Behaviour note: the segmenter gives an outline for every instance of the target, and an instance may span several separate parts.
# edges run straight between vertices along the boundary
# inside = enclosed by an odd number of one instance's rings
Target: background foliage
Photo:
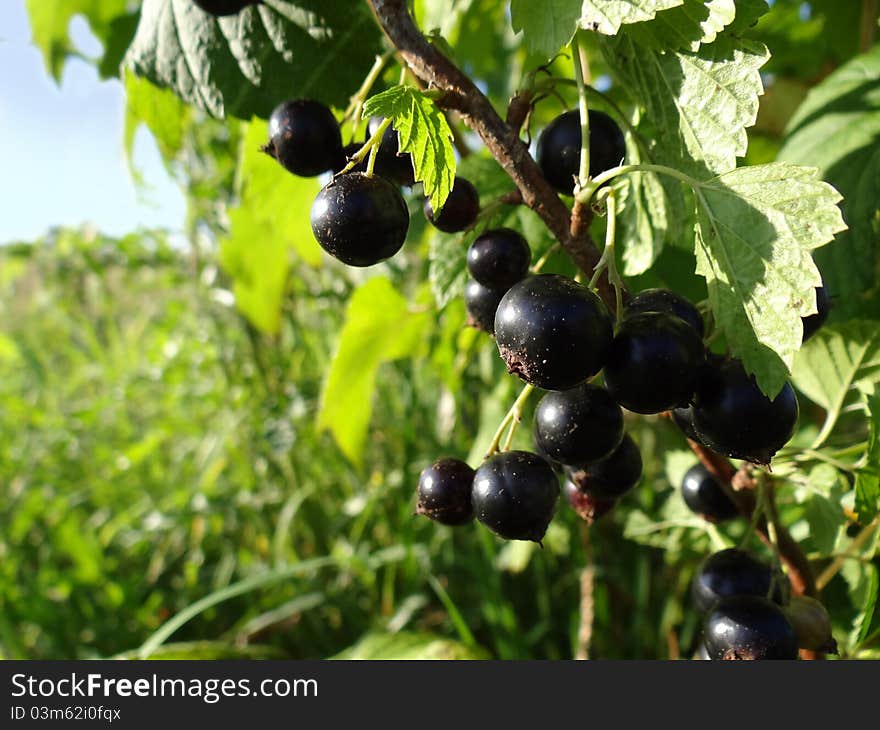
[[[265,117],[280,98],[308,94],[343,109],[367,72],[382,42],[365,4],[276,0],[219,23],[195,11],[187,0],[27,2],[34,39],[56,80],[74,48],[67,34],[71,18],[81,13],[104,48],[93,64],[126,86],[126,140],[143,124],[153,133],[168,169],[188,196],[187,247],[170,245],[165,231],[138,231],[114,240],[92,230],[51,230],[38,242],[9,242],[0,252],[0,652],[5,657],[55,658],[109,656],[128,651],[170,656],[490,656],[500,658],[568,658],[580,647],[582,568],[594,567],[592,657],[688,657],[699,620],[689,603],[688,582],[703,555],[741,540],[745,525],[715,528],[686,511],[676,488],[693,459],[677,429],[657,418],[629,422],[646,461],[639,489],[590,530],[561,507],[542,549],[527,543],[502,543],[480,528],[451,531],[412,516],[419,470],[440,454],[479,459],[515,390],[488,338],[466,328],[460,298],[467,241],[426,228],[413,195],[411,232],[403,254],[368,271],[344,268],[323,256],[310,234],[306,212],[321,183],[289,176],[257,149],[266,137]],[[742,186],[761,169],[727,172],[736,164],[757,165],[780,160],[814,167],[843,194],[847,229],[815,259],[836,302],[830,325],[793,359],[793,379],[802,396],[801,428],[792,445],[774,461],[782,517],[820,572],[841,563],[823,594],[845,657],[878,653],[876,517],[880,491],[877,205],[880,66],[871,3],[801,2],[750,0],[642,2],[646,17],[628,17],[619,1],[527,3],[489,0],[415,0],[420,26],[476,79],[501,111],[526,76],[568,41],[576,21],[599,30],[588,49],[593,83],[607,95],[595,102],[630,121],[629,146],[638,158],[685,168],[698,147],[707,170]],[[632,288],[667,285],[700,302],[712,294],[696,271],[689,192],[647,174],[621,192],[656,213],[646,217],[628,203],[621,219],[625,273]],[[744,131],[733,138],[713,136],[711,118],[687,118],[703,88],[686,71],[701,66],[733,89],[724,119]],[[476,183],[485,203],[511,188],[497,166],[480,153],[459,161],[459,173]],[[523,230],[538,257],[552,243],[535,215],[525,209],[502,209],[486,221]],[[572,88],[561,86],[534,110],[530,134],[574,101]],[[693,124],[695,148],[642,144],[681,119]],[[197,36],[214,73],[173,63]],[[656,95],[657,80],[673,77],[681,68],[679,96]],[[557,55],[547,66],[556,77],[572,78],[570,59]],[[373,91],[396,84],[398,71],[390,68]],[[571,24],[547,25],[549,5]],[[556,256],[548,268],[571,273],[568,262]],[[529,447],[528,429],[520,429],[517,445]],[[344,128],[345,141],[364,130]]]

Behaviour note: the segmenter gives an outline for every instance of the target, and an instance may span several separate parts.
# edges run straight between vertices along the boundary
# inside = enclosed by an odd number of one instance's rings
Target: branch
[[[464,122],[479,135],[490,152],[508,174],[522,194],[523,202],[537,213],[579,268],[590,277],[601,256],[587,234],[571,236],[569,211],[546,180],[516,130],[503,121],[488,99],[460,69],[426,40],[416,26],[403,0],[369,0],[379,24],[414,74],[430,87],[446,92],[437,102],[441,107],[459,112]],[[614,290],[604,276],[598,284],[599,294],[610,308],[614,307]]]
[[[519,135],[519,128],[513,128],[502,120],[488,99],[460,69],[428,42],[417,28],[404,0],[368,0],[379,23],[413,73],[428,86],[445,92],[437,103],[444,108],[459,112],[464,122],[480,136],[489,151],[509,175],[521,193],[523,202],[535,211],[578,266],[590,276],[601,255],[586,232],[590,212],[577,209],[573,222],[567,208],[547,182]],[[751,491],[740,487],[747,486],[730,462],[696,443],[689,442],[692,449],[711,472],[724,483],[739,488],[730,490],[743,516],[750,520],[755,508],[755,498]],[[783,528],[778,534],[780,555],[788,568],[793,588],[798,594],[815,595],[816,587],[809,563],[798,545]],[[615,293],[606,275],[598,283],[599,293],[611,309],[615,308]],[[768,540],[766,520],[762,518],[755,527],[764,542]]]

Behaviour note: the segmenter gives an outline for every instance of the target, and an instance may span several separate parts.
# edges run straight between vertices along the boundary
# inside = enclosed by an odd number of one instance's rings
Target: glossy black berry
[[[523,451],[512,451],[497,454],[483,463],[476,472],[473,484],[472,502],[476,518],[498,535],[507,539],[541,541],[552,518],[558,497],[559,487],[556,475],[546,460],[535,454]]]
[[[831,309],[832,303],[825,287],[824,286],[816,288],[816,295],[817,313],[804,318],[802,318],[803,326],[803,337],[802,342],[809,340],[824,324],[828,318]]]
[[[473,514],[471,496],[475,471],[464,462],[457,459],[445,458],[439,460],[422,471],[419,479],[417,512],[439,523],[452,526],[460,525],[471,521]]]
[[[206,12],[218,17],[234,15],[238,13],[249,5],[257,4],[260,0],[193,0],[194,4]]]
[[[338,163],[342,154],[342,143],[338,124],[330,109],[318,102],[306,99],[299,99],[284,102],[275,108],[269,119],[269,143],[262,149],[275,158],[281,165],[294,174],[305,177],[312,177],[333,169]]]
[[[468,325],[490,334],[494,334],[495,313],[505,292],[488,288],[476,281],[470,279],[465,286],[464,297],[466,308]]]
[[[704,334],[704,322],[697,308],[686,298],[670,290],[658,288],[644,290],[635,295],[626,305],[625,312],[626,317],[643,312],[663,312],[680,318],[692,326],[701,339]]]
[[[566,480],[563,487],[563,492],[570,507],[584,521],[591,525],[597,520],[611,511],[616,505],[618,500],[613,498],[609,499],[600,498],[581,490],[570,480]]]
[[[383,134],[376,156],[374,172],[401,185],[409,187],[413,185],[415,181],[412,159],[409,153],[399,154],[399,133],[390,125]],[[378,129],[385,117],[373,116],[368,123],[367,137],[370,138]]]
[[[717,523],[726,521],[738,516],[739,512],[735,504],[727,494],[712,473],[702,463],[697,463],[687,471],[683,479],[681,489],[683,500],[692,511],[710,521]]]
[[[696,609],[703,614],[723,598],[741,595],[766,597],[770,590],[773,573],[769,566],[751,555],[741,550],[731,548],[714,553],[705,559],[696,573],[692,585],[692,596]],[[773,598],[779,602],[783,600],[783,585],[781,576],[777,576]]]
[[[627,433],[621,443],[610,456],[600,461],[569,471],[569,478],[580,489],[598,498],[613,499],[623,496],[638,484],[642,473],[642,458],[638,447]]]
[[[791,384],[787,382],[781,392],[772,400],[763,394],[752,377],[747,375],[740,361],[732,360],[706,367],[693,401],[693,425],[702,442],[718,453],[758,464],[769,464],[774,454],[790,440],[795,428],[799,412],[797,399]]]
[[[619,406],[604,388],[584,383],[572,389],[547,393],[538,404],[535,413],[534,438],[540,450],[556,461],[569,466],[581,466],[600,460],[610,455],[620,444],[623,438],[623,415]]]
[[[838,653],[837,644],[832,635],[832,629],[830,616],[824,605],[814,598],[796,594],[782,610],[795,630],[800,648],[834,654]]]
[[[546,179],[559,193],[572,196],[579,167],[581,140],[580,115],[577,109],[562,114],[549,123],[540,136],[537,147],[537,161]],[[608,115],[591,109],[588,113],[590,133],[589,151],[590,155],[589,173],[591,178],[622,163],[626,154],[625,139],[619,127]]]
[[[528,277],[515,285],[504,295],[496,313],[495,333],[499,351],[509,371],[529,383],[548,390],[561,390],[574,387],[596,374],[603,366],[611,343],[613,327],[611,315],[596,294],[568,277],[554,274],[542,274]]]
[[[754,596],[736,596],[720,600],[704,620],[704,632],[706,648],[711,660],[793,660],[798,658],[798,643],[794,629],[779,607],[765,598]]]
[[[442,231],[451,233],[463,231],[475,222],[480,209],[479,202],[479,195],[475,187],[467,179],[456,177],[452,189],[439,214],[435,216],[429,199],[425,200],[423,208],[425,216],[432,225]]]
[[[318,194],[311,209],[311,222],[315,237],[324,250],[344,263],[361,267],[373,265],[396,254],[405,242],[409,221],[408,209],[398,187],[384,178],[354,172],[337,177]]]
[[[485,231],[473,241],[468,250],[467,257],[467,267],[472,277],[485,286],[504,292],[527,275],[531,260],[531,250],[524,237],[514,230],[507,228],[499,228]]]
[[[660,312],[644,312],[629,316],[621,322],[611,345],[604,367],[605,384],[611,394],[619,404],[631,411],[644,414],[657,413],[688,404],[694,394],[705,358],[702,340],[691,326],[676,316]]]
[[[691,406],[678,408],[671,410],[673,421],[685,435],[688,438],[698,443],[702,443],[699,436],[694,429],[693,420],[693,410]]]

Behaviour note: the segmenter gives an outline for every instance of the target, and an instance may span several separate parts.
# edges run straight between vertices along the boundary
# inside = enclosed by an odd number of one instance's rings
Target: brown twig
[[[428,42],[415,25],[404,0],[368,0],[380,25],[413,73],[431,88],[445,92],[438,102],[441,107],[459,112],[464,122],[479,135],[489,151],[511,178],[521,193],[523,202],[538,214],[578,267],[590,275],[600,259],[600,254],[586,231],[586,226],[579,222],[574,226],[569,211],[547,182],[519,135],[519,131],[503,121],[488,99],[460,69]],[[750,520],[755,508],[754,493],[743,486],[749,486],[729,462],[696,443],[690,442],[691,447],[708,469],[726,484],[735,484],[738,488],[730,490],[743,516]],[[815,581],[808,561],[798,545],[786,530],[780,529],[777,537],[780,556],[787,566],[793,589],[799,594],[816,595]],[[615,293],[606,275],[598,283],[599,293],[609,307],[615,308]],[[755,527],[763,540],[769,540],[766,521],[762,516]],[[583,213],[577,212],[578,220],[582,221]]]

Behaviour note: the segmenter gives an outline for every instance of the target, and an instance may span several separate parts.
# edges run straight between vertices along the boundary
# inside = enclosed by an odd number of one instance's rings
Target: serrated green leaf
[[[340,333],[337,347],[323,389],[317,427],[330,430],[344,455],[358,465],[361,461],[369,422],[372,411],[372,402],[378,368],[383,363],[411,355],[420,343],[427,324],[427,313],[413,313],[404,298],[386,278],[378,277],[368,281],[357,289],[349,300],[344,324]]]
[[[582,12],[579,23],[581,27],[590,30],[594,30],[607,35],[615,35],[622,25],[652,20],[658,12],[682,5],[685,0],[583,0]]]
[[[318,265],[323,254],[312,233],[308,211],[321,186],[315,178],[299,178],[284,171],[275,160],[258,150],[268,137],[266,122],[256,120],[247,125],[239,171],[240,189],[238,205],[229,211],[229,232],[220,242],[220,264],[232,276],[237,307],[260,330],[273,335],[278,331],[292,252],[309,265]]]
[[[522,32],[526,44],[529,49],[546,57],[550,57],[571,41],[581,16],[582,0],[547,0],[538,3],[533,0],[511,0],[510,7],[512,27],[517,32]]]
[[[756,24],[759,19],[769,11],[767,0],[736,0],[736,14],[734,20],[729,27],[730,32],[740,34],[747,31]]]
[[[792,373],[793,381],[797,388],[826,411],[826,420],[816,440],[817,445],[822,443],[832,431],[847,403],[852,400],[854,391],[867,395],[873,393],[880,378],[880,330],[874,321],[856,320],[847,323],[823,327],[803,347],[795,359]]]
[[[651,150],[655,162],[676,168],[702,179],[732,170],[747,148],[747,127],[754,124],[763,87],[759,70],[770,55],[762,44],[721,35],[715,42],[701,46],[698,52],[661,52],[642,45],[625,32],[618,37],[605,40],[602,45],[609,63],[622,79],[655,128],[663,131]]]
[[[81,15],[85,17],[91,30],[105,47],[105,57],[115,58],[116,64],[99,59],[98,64],[103,77],[117,74],[119,55],[113,51],[131,39],[131,26],[136,14],[126,14],[128,0],[26,0],[33,42],[42,52],[47,69],[56,81],[60,81],[64,63],[68,57],[79,55],[69,36],[70,22],[74,16]]]
[[[734,0],[684,0],[683,5],[659,12],[653,20],[630,25],[626,30],[635,39],[644,44],[660,50],[684,50],[697,51],[701,44],[711,43],[723,29],[733,22],[737,11]]]
[[[866,464],[856,472],[855,495],[855,510],[861,523],[866,524],[875,518],[880,511],[880,396],[867,396],[867,403],[870,416],[870,432],[866,456]]]
[[[618,186],[621,191],[622,204],[618,216],[618,229],[617,242],[623,250],[624,275],[629,276],[636,276],[648,270],[661,253],[669,231],[669,223],[667,194],[660,176],[655,173],[647,172],[641,174],[628,176],[622,179]],[[631,154],[635,163],[635,152],[631,147]]]
[[[831,291],[847,294],[840,308],[848,314],[857,310],[859,293],[876,285],[875,251],[880,239],[878,220],[880,213],[880,45],[869,52],[854,59],[836,71],[812,90],[790,121],[779,159],[817,167],[824,178],[838,189],[844,197],[843,213],[850,229],[841,235],[836,244],[820,254],[817,261]]]
[[[145,124],[152,134],[164,160],[168,161],[174,159],[182,149],[186,130],[192,119],[192,110],[169,90],[160,88],[128,71],[124,71],[123,78],[125,89],[125,116],[124,145],[129,164],[133,162],[133,150],[136,131],[141,124]]]
[[[431,290],[438,308],[442,310],[452,299],[462,296],[468,277],[466,266],[467,249],[473,239],[473,235],[467,241],[458,236],[436,234],[431,236],[428,254],[428,271]]]
[[[253,115],[266,118],[280,101],[294,97],[309,97],[330,105],[342,106],[357,89],[380,48],[378,29],[366,3],[334,3],[323,0],[299,0],[250,6],[234,16],[216,18],[200,10],[191,0],[144,0],[137,31],[124,61],[127,67],[156,84],[173,89],[181,98],[217,117],[233,116],[249,120]]]
[[[733,354],[741,359],[764,393],[773,398],[784,386],[802,339],[802,317],[816,312],[814,288],[822,283],[810,251],[829,242],[844,226],[837,204],[841,197],[832,187],[817,179],[816,171],[782,162],[738,168],[696,187],[698,214],[697,272],[706,278],[710,302],[717,325],[724,333]]]
[[[455,181],[456,165],[452,133],[444,114],[428,95],[410,86],[398,85],[368,99],[365,103],[363,113],[365,117],[376,115],[390,118],[399,136],[399,152],[411,154],[416,182],[423,182],[425,195],[429,197],[434,211],[440,211]]]

